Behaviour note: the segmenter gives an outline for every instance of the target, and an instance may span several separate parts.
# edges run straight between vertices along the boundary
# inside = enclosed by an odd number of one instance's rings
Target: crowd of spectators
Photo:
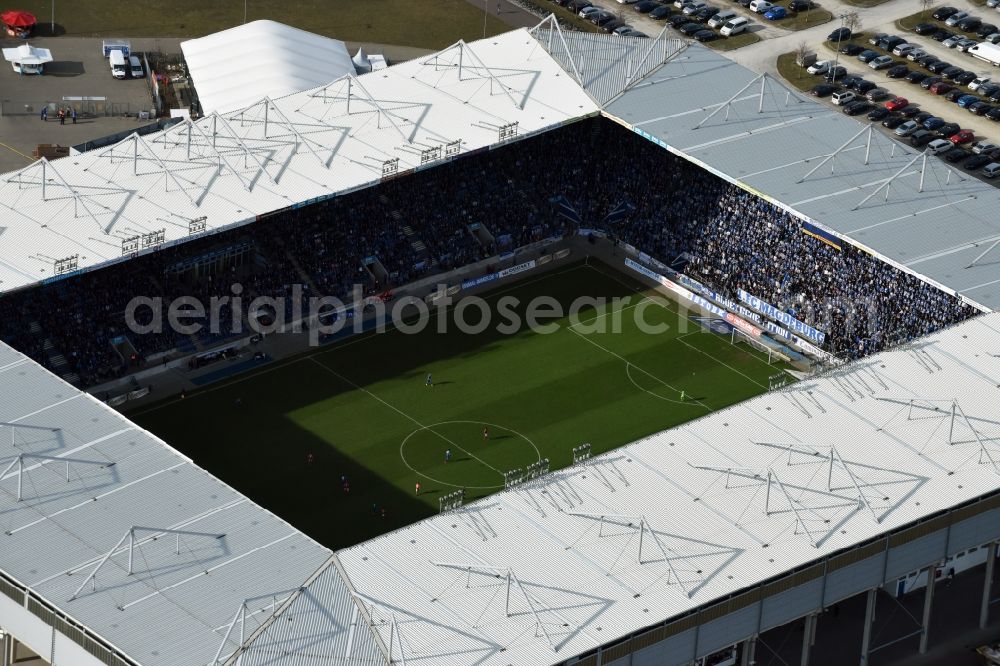
[[[577,226],[599,228],[669,264],[679,259],[686,272],[732,298],[742,288],[827,332],[827,351],[854,358],[958,321],[975,313],[961,301],[848,245],[840,251],[802,233],[798,221],[770,204],[665,151],[610,122],[595,118],[383,183],[378,186],[276,216],[230,232],[189,242],[112,267],[0,297],[0,338],[52,369],[77,374],[82,385],[94,385],[176,348],[189,351],[221,339],[245,313],[224,309],[222,334],[197,340],[169,331],[134,336],[125,326],[124,309],[133,296],[162,297],[164,302],[186,294],[207,303],[212,296],[229,296],[233,283],[241,283],[245,302],[260,294],[284,299],[290,313],[294,284],[301,284],[303,301],[316,294],[346,299],[356,283],[372,294],[514,249],[539,239],[574,231]],[[198,257],[228,245],[250,247],[235,260],[193,270],[176,270],[179,261],[194,266]],[[578,211],[578,221],[558,212],[551,203],[558,195]],[[629,213],[610,220],[608,214],[625,202]],[[365,268],[374,257],[388,275]],[[486,234],[471,233],[473,223],[480,223]]]

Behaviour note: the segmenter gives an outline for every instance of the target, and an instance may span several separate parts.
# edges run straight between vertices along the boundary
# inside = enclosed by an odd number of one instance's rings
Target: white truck
[[[125,79],[128,73],[128,63],[125,56],[122,51],[116,49],[109,52],[109,64],[112,76],[117,79]]]
[[[992,44],[988,42],[982,42],[971,47],[967,52],[975,57],[990,63],[994,66],[1000,66],[1000,45]]]

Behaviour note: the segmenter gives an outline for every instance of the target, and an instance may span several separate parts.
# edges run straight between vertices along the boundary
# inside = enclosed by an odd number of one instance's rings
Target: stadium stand
[[[601,118],[592,118],[516,143],[294,211],[205,240],[191,242],[72,279],[0,297],[3,339],[57,372],[62,358],[82,385],[93,385],[146,362],[146,357],[172,350],[207,346],[218,339],[187,340],[174,333],[135,335],[125,327],[124,308],[132,296],[157,296],[168,300],[189,294],[207,303],[210,297],[229,295],[233,282],[241,282],[248,296],[291,297],[290,284],[305,284],[303,299],[315,294],[347,298],[353,284],[363,284],[367,295],[397,287],[417,278],[459,267],[540,239],[575,232],[580,225],[603,230],[670,265],[690,256],[690,274],[732,298],[743,288],[829,332],[828,352],[853,359],[932,331],[976,312],[957,298],[850,246],[836,249],[803,233],[799,220],[775,206]],[[249,247],[249,255],[225,271],[176,271],[177,264],[236,246]],[[363,269],[365,257],[376,257],[388,271],[390,283],[379,283]],[[559,195],[576,206],[581,219],[572,222],[549,203]],[[123,359],[111,342],[118,336],[128,336],[139,357]],[[486,226],[496,243],[485,245],[468,230],[476,222]],[[629,212],[610,216],[625,201]]]

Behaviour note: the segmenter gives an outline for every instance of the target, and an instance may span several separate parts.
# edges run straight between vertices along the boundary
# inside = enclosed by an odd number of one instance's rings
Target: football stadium
[[[0,175],[0,620],[3,666],[13,666],[21,645],[46,664],[127,666],[359,664],[449,666],[849,664],[918,663],[953,631],[996,627],[995,562],[1000,536],[1000,228],[998,191],[691,41],[568,32],[551,17],[534,27],[455,45],[422,58],[198,118]]]

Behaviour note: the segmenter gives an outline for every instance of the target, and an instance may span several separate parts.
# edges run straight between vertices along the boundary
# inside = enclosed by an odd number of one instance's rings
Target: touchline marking
[[[569,328],[570,331],[582,339],[611,355],[626,363],[626,370],[628,373],[628,366],[634,367],[648,376],[658,381],[668,388],[678,393],[682,392],[667,382],[629,361],[623,357],[575,330]],[[692,398],[692,403],[697,404],[709,411],[713,411],[699,400]],[[666,400],[670,400],[669,398],[662,398]],[[673,402],[680,402],[676,401],[671,400]]]
[[[453,447],[498,473],[501,477],[505,477],[503,472],[457,444],[440,433],[425,425],[413,417],[384,400],[365,388],[344,377],[328,366],[324,365],[313,356],[308,359],[317,365],[355,388],[363,392],[417,425],[422,429],[432,432]]]
[[[230,380],[220,380],[205,388],[199,390],[190,397],[194,398],[250,380],[271,372],[326,354],[337,352],[349,346],[370,340],[383,333],[363,331],[354,333],[342,341],[331,343],[331,347],[312,348],[286,359],[269,363],[265,367],[255,371],[250,371]],[[566,268],[550,271],[533,279],[513,283],[507,288],[493,292],[482,297],[486,301],[527,285],[588,267],[584,264],[578,264]],[[128,414],[131,418],[151,413],[180,402],[181,398],[175,398]],[[394,332],[398,330],[394,325],[386,326],[384,333]]]
[[[682,337],[678,337],[677,340],[693,350],[706,356],[736,373],[742,376],[758,386],[767,390],[767,387],[765,386],[746,374],[730,365],[718,359],[712,355],[699,349],[682,339]]]

